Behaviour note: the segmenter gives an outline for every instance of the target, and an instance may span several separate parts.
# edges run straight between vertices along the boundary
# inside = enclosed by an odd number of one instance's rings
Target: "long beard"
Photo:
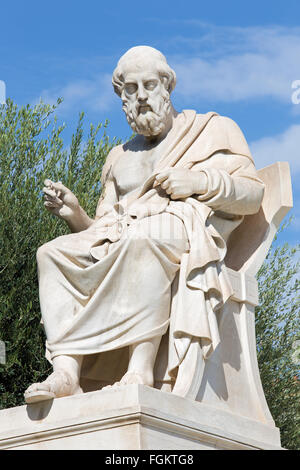
[[[147,103],[152,109],[143,113],[139,113],[138,110],[139,106],[135,103],[128,103],[126,99],[123,102],[123,109],[126,115],[127,120],[133,131],[137,133],[146,136],[155,136],[160,134],[164,130],[171,107],[171,103],[169,98],[169,94],[167,93],[161,97],[158,103],[149,101]]]

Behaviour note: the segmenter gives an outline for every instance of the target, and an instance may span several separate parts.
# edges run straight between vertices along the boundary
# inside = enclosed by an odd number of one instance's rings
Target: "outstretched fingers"
[[[45,207],[60,207],[63,205],[63,201],[62,200],[57,193],[53,189],[49,189],[49,187],[44,187],[43,189],[45,202],[44,203]]]
[[[44,182],[45,187],[49,190],[51,190],[55,191],[57,196],[59,197],[62,195],[64,195],[70,192],[70,191],[67,187],[63,185],[61,181],[55,182],[52,181],[48,179],[47,178]]]
[[[63,185],[61,181],[57,181],[59,182],[52,182],[52,187],[53,189],[61,194],[65,195],[66,193],[70,192],[70,191],[67,187]]]

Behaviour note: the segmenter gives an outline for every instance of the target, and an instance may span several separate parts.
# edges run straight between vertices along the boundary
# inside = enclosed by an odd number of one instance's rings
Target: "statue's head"
[[[123,108],[128,122],[134,131],[145,136],[152,136],[159,135],[165,128],[167,120],[172,108],[170,100],[170,94],[174,89],[176,82],[176,77],[175,73],[169,66],[163,54],[159,51],[151,47],[145,46],[138,46],[130,49],[121,57],[113,74],[112,82],[116,93],[121,97],[123,104]]]

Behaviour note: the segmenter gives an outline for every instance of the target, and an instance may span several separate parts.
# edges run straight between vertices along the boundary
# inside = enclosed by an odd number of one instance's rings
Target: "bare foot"
[[[122,378],[120,381],[116,382],[112,385],[105,386],[100,390],[115,388],[126,385],[134,384],[138,384],[147,385],[152,387],[153,385],[153,378],[152,374],[141,373],[137,372],[127,372]]]
[[[28,387],[24,394],[26,403],[33,403],[45,400],[82,393],[83,393],[81,388],[77,382],[77,380],[72,378],[72,376],[67,372],[61,369],[54,372],[43,382],[39,383],[35,383]]]

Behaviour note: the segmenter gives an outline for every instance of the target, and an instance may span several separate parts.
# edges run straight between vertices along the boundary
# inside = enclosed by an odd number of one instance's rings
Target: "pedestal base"
[[[46,401],[41,403],[21,406],[0,411],[0,449],[27,449],[42,450],[67,449],[148,450],[167,450],[258,449],[281,449],[279,432],[277,428],[197,402],[141,385],[130,385],[111,390],[86,393],[86,394]]]

